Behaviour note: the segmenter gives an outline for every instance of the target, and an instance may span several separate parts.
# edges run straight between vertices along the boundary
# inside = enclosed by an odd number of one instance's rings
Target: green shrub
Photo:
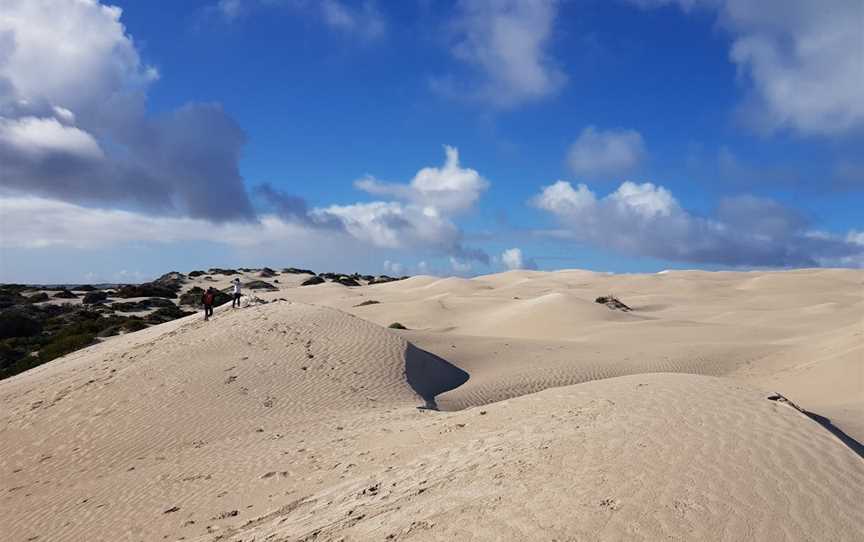
[[[123,325],[125,332],[133,332],[141,330],[147,328],[148,326],[143,320],[135,318],[129,318]]]
[[[0,339],[4,339],[16,337],[27,337],[39,334],[42,330],[42,324],[37,320],[14,309],[0,314]]]
[[[81,333],[73,335],[62,335],[55,338],[40,349],[38,354],[39,362],[43,363],[62,356],[88,346],[95,343],[96,333]]]

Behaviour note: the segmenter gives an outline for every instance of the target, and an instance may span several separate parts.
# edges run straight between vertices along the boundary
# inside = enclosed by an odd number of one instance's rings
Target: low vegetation
[[[277,291],[279,271],[265,267],[259,269],[243,268],[239,270],[219,268],[192,271],[186,275],[173,270],[152,281],[140,284],[58,286],[30,286],[22,284],[0,284],[0,379],[6,378],[93,344],[112,336],[136,331],[193,314],[189,309],[199,309],[205,288],[188,284],[190,278],[213,283],[215,275],[230,276],[254,272],[258,278],[270,278],[273,283],[262,280],[251,280],[242,284],[246,293],[257,291]],[[302,286],[332,282],[351,287],[388,282],[402,279],[386,276],[332,273],[315,274],[312,270],[291,267],[282,269],[281,274],[309,275]],[[231,296],[225,291],[216,290],[214,304],[218,306],[231,301]],[[394,329],[407,329],[399,322],[389,325]],[[369,299],[357,306],[371,305],[379,302]],[[251,295],[250,304],[265,302]]]
[[[111,315],[106,316],[86,306],[67,304],[38,307],[21,305],[3,309],[0,313],[0,380],[95,343],[100,338],[144,329],[148,324],[139,317]]]

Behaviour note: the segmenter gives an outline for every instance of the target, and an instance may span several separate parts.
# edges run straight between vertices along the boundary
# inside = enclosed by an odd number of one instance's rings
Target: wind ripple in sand
[[[860,365],[861,330],[855,327],[861,300],[850,294],[850,274],[828,271],[745,284],[756,275],[684,273],[615,277],[582,272],[512,274],[442,282],[427,277],[354,290],[332,285],[273,292],[353,308],[361,296],[373,294],[380,304],[349,309],[383,325],[397,319],[428,330],[404,333],[435,356],[415,349],[394,332],[332,309],[282,302],[235,311],[221,309],[208,324],[196,316],[111,340],[0,383],[0,532],[10,540],[228,540],[356,540],[557,539],[854,540],[864,529],[858,498],[864,483],[864,462],[818,424],[753,388],[730,379],[661,373],[609,378],[630,372],[681,371],[736,375],[752,380],[792,374],[799,383],[836,382],[836,376]],[[591,303],[592,295],[613,290],[636,306],[654,306],[648,319],[623,318]],[[437,396],[443,408],[466,408],[457,412],[431,412],[414,407],[466,378],[449,361],[471,374],[467,383]],[[836,409],[860,407],[848,398],[861,387],[846,378]],[[518,315],[522,304],[532,309],[532,321],[520,326]],[[835,311],[827,322],[812,317]],[[561,317],[558,329],[543,323]],[[494,335],[504,332],[522,335],[517,339]],[[566,331],[568,341],[549,338]],[[473,338],[456,334],[472,328]]]

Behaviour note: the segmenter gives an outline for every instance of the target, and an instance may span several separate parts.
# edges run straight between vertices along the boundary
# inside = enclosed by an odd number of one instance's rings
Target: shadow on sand
[[[779,393],[775,393],[767,397],[770,400],[785,404],[805,415],[820,425],[831,433],[850,449],[864,460],[864,446],[854,438],[848,435],[832,423],[830,419],[810,411],[803,409]]]
[[[405,356],[406,362],[406,375],[409,385],[424,399],[426,403],[424,408],[437,410],[437,405],[434,397],[444,392],[457,388],[466,382],[471,377],[468,373],[437,356],[408,343]]]
[[[864,446],[855,439],[848,435],[839,428],[834,425],[829,418],[817,414],[803,409],[802,412],[833,434],[839,439],[848,447],[860,457],[864,460]]]

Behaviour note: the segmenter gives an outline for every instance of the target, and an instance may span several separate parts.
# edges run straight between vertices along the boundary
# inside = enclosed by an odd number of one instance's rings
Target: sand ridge
[[[0,530],[8,540],[377,540],[689,539],[855,540],[864,529],[858,498],[864,483],[864,459],[811,417],[769,397],[776,390],[854,435],[862,413],[863,273],[844,270],[806,270],[781,273],[670,272],[659,275],[611,275],[579,271],[547,273],[524,271],[467,279],[418,278],[352,289],[333,283],[300,288],[297,276],[279,275],[279,291],[249,295],[240,310],[222,306],[208,323],[198,314],[115,338],[0,382]],[[612,292],[634,308],[633,314],[612,311],[592,299]],[[410,331],[385,329],[393,321],[404,322]],[[433,396],[442,411],[423,410]],[[212,282],[197,278],[185,287]]]

